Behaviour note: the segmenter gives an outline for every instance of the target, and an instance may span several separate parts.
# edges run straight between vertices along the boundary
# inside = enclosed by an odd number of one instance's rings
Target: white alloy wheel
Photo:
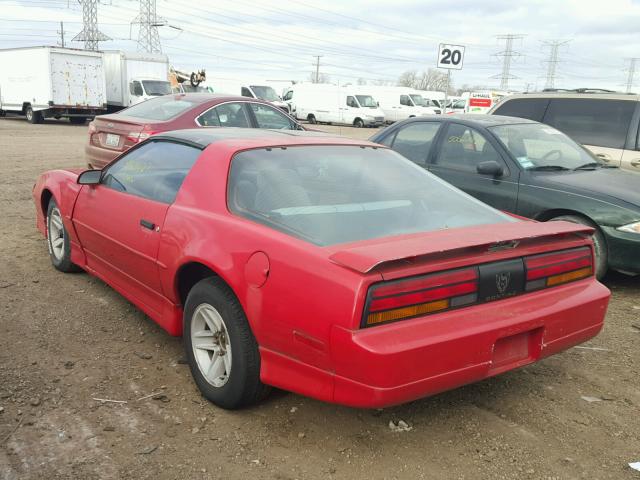
[[[51,252],[55,259],[62,262],[65,252],[65,233],[61,214],[58,208],[55,207],[51,209],[48,219],[48,236]]]
[[[191,342],[197,365],[201,373],[208,382],[215,387],[223,387],[227,382],[231,373],[232,363],[232,355],[230,341],[226,325],[218,310],[209,304],[203,303],[195,309],[191,323]]]

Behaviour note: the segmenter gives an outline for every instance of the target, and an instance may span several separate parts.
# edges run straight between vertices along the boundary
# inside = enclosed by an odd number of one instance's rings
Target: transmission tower
[[[499,57],[503,57],[502,73],[491,78],[501,78],[500,89],[503,90],[508,90],[509,80],[518,78],[515,76],[510,74],[511,64],[512,58],[522,56],[520,53],[513,50],[513,45],[515,40],[520,40],[524,38],[524,35],[513,34],[501,35],[495,37],[499,40],[505,40],[505,49],[502,51],[494,54]]]
[[[626,93],[630,93],[633,88],[636,68],[636,61],[640,60],[640,58],[630,58],[629,61],[628,74],[626,88]]]
[[[156,11],[156,0],[140,0],[140,14],[130,23],[135,24],[139,24],[138,47],[138,51],[153,53],[160,53],[162,51],[159,34],[157,27],[166,25],[167,21],[157,16]]]
[[[77,0],[82,5],[83,13],[83,30],[74,37],[71,41],[85,41],[85,50],[91,50],[95,51],[99,49],[98,42],[103,41],[110,40],[112,39],[98,30],[97,8],[98,4],[98,0]]]
[[[544,63],[547,63],[547,72],[545,86],[546,89],[550,89],[554,88],[555,81],[557,64],[560,62],[559,57],[559,50],[561,46],[566,44],[570,41],[564,41],[555,40],[551,41],[545,42],[542,43],[550,48],[549,59]]]

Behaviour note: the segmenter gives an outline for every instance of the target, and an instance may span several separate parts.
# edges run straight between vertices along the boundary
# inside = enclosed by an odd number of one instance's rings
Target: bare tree
[[[358,78],[357,81],[357,85],[367,85],[367,80],[363,78]]]
[[[407,71],[401,74],[397,82],[399,86],[404,86],[421,90],[427,90],[444,91],[447,86],[447,75],[439,70],[431,68],[427,70],[419,73],[414,70]],[[449,85],[449,91],[452,92],[452,85]]]
[[[409,70],[411,71],[406,71],[399,76],[397,83],[398,86],[403,86],[412,88],[416,88],[418,78],[418,74],[416,70]]]

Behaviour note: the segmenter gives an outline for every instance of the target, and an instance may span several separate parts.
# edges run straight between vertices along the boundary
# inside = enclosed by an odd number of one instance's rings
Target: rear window
[[[621,149],[624,148],[631,119],[637,102],[633,101],[597,99],[555,99],[551,100],[544,119],[544,123],[555,127],[568,135],[578,142],[587,145]]]
[[[194,103],[184,99],[184,97],[167,96],[148,100],[135,105],[121,111],[120,113],[127,116],[144,119],[164,121],[172,119],[176,117],[194,106]]]
[[[249,150],[234,155],[228,185],[228,201],[230,210],[236,214],[315,244],[323,246],[382,237],[476,225],[501,223],[517,220],[482,203],[429,173],[391,150],[356,146],[300,146],[294,147]]]
[[[499,115],[510,116],[529,119],[535,121],[542,122],[544,114],[549,102],[549,99],[525,98],[516,98],[518,99],[504,100],[492,114]]]

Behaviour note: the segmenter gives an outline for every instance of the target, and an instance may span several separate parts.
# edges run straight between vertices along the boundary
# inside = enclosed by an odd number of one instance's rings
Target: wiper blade
[[[537,166],[527,169],[530,171],[566,171],[570,169],[568,168],[563,166],[557,165],[539,165],[541,166]]]
[[[584,164],[573,169],[575,170],[590,169],[594,169],[598,167],[603,166],[598,162],[591,162]]]

